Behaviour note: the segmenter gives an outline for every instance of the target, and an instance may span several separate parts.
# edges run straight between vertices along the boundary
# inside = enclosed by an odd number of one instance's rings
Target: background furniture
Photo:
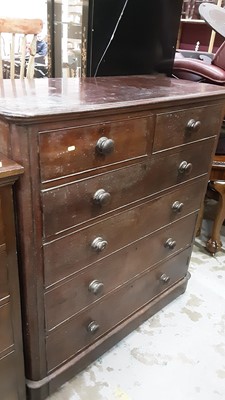
[[[52,79],[3,81],[1,88],[6,96],[0,98],[0,141],[3,152],[24,165],[24,173],[16,189],[17,231],[22,291],[23,322],[27,386],[29,399],[43,399],[50,393],[140,324],[185,290],[188,278],[188,266],[192,249],[196,220],[208,180],[208,174],[222,118],[225,96],[224,90],[212,85],[195,84],[161,76],[113,77],[77,79]]]
[[[182,56],[182,52],[175,58],[173,70],[174,75],[180,79],[189,79],[196,82],[206,82],[216,84],[225,85],[225,42],[223,42],[210,62],[200,59],[202,58],[201,53],[195,52],[189,59],[187,53]],[[221,249],[222,244],[220,238],[220,232],[225,216],[225,191],[224,186],[225,182],[224,165],[225,159],[224,120],[216,151],[216,155],[213,160],[212,169],[209,178],[211,182],[208,189],[208,194],[215,194],[218,200],[218,207],[209,240],[207,241],[206,246],[207,250],[211,253],[214,254]],[[225,37],[224,21],[225,19],[225,9],[212,4],[202,3],[199,8],[199,11],[202,16],[210,25],[217,32]],[[200,214],[197,232],[200,233],[202,220],[204,212],[204,202]]]
[[[1,398],[5,400],[25,400],[25,380],[23,354],[20,300],[18,274],[15,237],[14,216],[12,193],[12,185],[18,177],[23,171],[22,167],[0,154],[0,388]]]
[[[4,18],[0,18],[0,78],[9,78],[14,79],[15,77],[22,78],[26,75],[27,78],[33,78],[34,74],[34,69],[36,49],[37,34],[41,32],[43,27],[43,22],[39,19],[26,19]],[[11,39],[10,44],[6,39],[5,34],[11,34]],[[28,43],[28,35],[31,36]],[[29,48],[27,47],[29,42]],[[6,48],[8,44],[8,49]]]
[[[208,195],[214,197],[218,201],[218,205],[209,240],[207,241],[206,246],[207,250],[212,254],[214,254],[221,249],[222,245],[220,234],[221,228],[223,223],[225,219],[225,155],[215,155],[213,159],[212,167],[210,175],[210,184],[208,189],[211,193]]]
[[[200,0],[184,0],[183,3],[182,16],[181,14],[180,26],[177,43],[177,49],[193,51],[197,50],[201,52],[215,53],[222,43],[223,41],[221,37],[217,35],[215,35],[215,31],[202,19],[198,9],[202,3],[215,4],[219,6],[219,7],[223,7],[225,4],[223,0],[212,0],[208,1]]]

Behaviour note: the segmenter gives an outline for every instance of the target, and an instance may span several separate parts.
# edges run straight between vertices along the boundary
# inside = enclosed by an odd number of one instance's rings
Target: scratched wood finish
[[[148,161],[115,170],[82,180],[73,182],[66,186],[59,186],[55,188],[43,191],[42,195],[43,213],[43,226],[46,237],[80,224],[85,221],[90,221],[121,207],[122,207],[170,187],[189,180],[207,172],[208,168],[208,158],[211,153],[214,139],[209,139],[203,143],[199,144],[190,145],[176,152],[169,156],[157,157],[153,157]],[[96,205],[93,201],[93,197],[97,190],[102,189],[111,195],[110,203],[103,206]],[[182,160],[192,164],[193,167],[190,173],[179,173],[178,169]]]
[[[76,127],[76,128],[63,129],[51,132],[45,132],[40,135],[40,159],[41,175],[43,181],[70,174],[74,174],[87,170],[96,168],[121,161],[146,155],[147,151],[147,144],[152,142],[153,128],[153,118],[149,117],[135,118],[129,118],[129,116],[124,116],[124,120],[120,121]],[[96,151],[96,144],[101,137],[105,137],[114,141],[115,149],[108,155],[100,154]]]
[[[221,125],[221,120],[220,116],[223,108],[218,109],[218,106],[212,106],[210,107],[188,108],[188,109],[166,113],[158,114],[156,118],[156,129],[153,148],[153,152],[161,151],[167,148],[181,145],[215,135]],[[188,123],[190,120],[199,121],[200,123],[199,129],[195,132],[188,128]],[[210,113],[211,117],[210,119],[206,118],[207,113]]]
[[[178,255],[179,264],[176,258],[161,265],[141,276],[137,279],[124,286],[110,296],[99,302],[80,315],[75,319],[68,322],[66,326],[62,326],[47,338],[48,366],[48,370],[52,369],[75,354],[81,349],[94,342],[98,337],[106,332],[136,310],[166,289],[184,276],[187,269],[187,262],[188,252],[183,252],[182,259]],[[98,322],[100,327],[96,334],[92,335],[87,331],[88,324],[93,320]],[[163,273],[170,275],[171,279],[168,285],[163,284],[160,279]],[[60,345],[61,349],[61,353],[53,351]],[[105,310],[111,310],[106,313]]]
[[[162,195],[138,206],[134,206],[123,212],[118,213],[97,223],[45,244],[44,248],[45,271],[44,269],[45,286],[47,287],[59,281],[67,278],[84,268],[98,261],[134,241],[157,230],[161,227],[169,224],[200,208],[202,196],[202,190],[205,186],[205,178],[201,178],[187,186],[179,188],[171,193]],[[103,251],[99,252],[94,251],[91,244],[96,237],[101,237],[109,243]],[[176,200],[184,205],[181,211],[177,212],[172,209],[172,206]],[[120,239],[118,242],[118,225],[120,228]]]
[[[15,187],[18,251],[20,270],[27,387],[28,400],[42,400],[139,325],[179,295],[185,291],[188,279],[188,264],[190,258],[198,209],[206,187],[210,165],[215,148],[225,96],[224,89],[211,85],[196,84],[158,76],[128,76],[79,79],[50,79],[2,82],[0,86],[0,118],[1,122],[0,141],[2,152],[24,166],[24,173]],[[103,133],[112,137],[115,143],[115,152],[102,158],[96,158],[96,141]],[[109,246],[100,254],[92,255],[87,247],[92,239],[101,234],[107,235]],[[92,198],[95,191],[102,188],[111,192],[111,203],[99,209],[93,205]],[[95,300],[87,288],[88,281],[97,276],[104,280],[106,291]],[[184,130],[189,117],[201,119],[201,130],[192,135],[189,140],[184,138]],[[100,329],[96,335],[90,337],[86,327],[92,318],[99,319]],[[194,164],[190,174],[181,176],[178,172],[179,164],[185,160]],[[176,199],[185,204],[179,216],[171,215],[171,202]],[[176,234],[177,250],[164,248],[164,240]],[[162,283],[160,277],[164,273],[169,277],[167,286]]]
[[[193,228],[196,218],[196,213],[195,213],[166,228],[160,230],[151,236],[148,235],[132,244],[124,248],[117,253],[113,253],[109,258],[107,257],[90,267],[83,273],[66,283],[46,293],[45,299],[46,309],[46,317],[47,329],[52,329],[81,310],[94,302],[96,298],[101,297],[89,292],[88,286],[95,278],[105,285],[101,295],[107,295],[115,289],[136,276],[142,273],[151,266],[190,245],[193,237]],[[166,241],[171,238],[176,241],[176,245],[173,250],[165,247]],[[180,236],[180,232],[184,223],[186,227],[185,232]],[[148,245],[151,240],[151,246]]]
[[[206,100],[219,101],[223,102],[223,88],[214,85],[206,84],[201,84],[197,86],[194,82],[175,81],[175,79],[162,76],[146,75],[141,76],[105,77],[92,78],[80,79],[76,78],[64,79],[39,79],[39,81],[22,81],[16,80],[13,84],[8,80],[1,81],[0,90],[0,108],[4,117],[16,120],[22,119],[26,125],[29,121],[46,122],[53,122],[71,121],[75,118],[83,116],[85,111],[86,116],[98,116],[100,120],[106,115],[111,115],[115,113],[119,115],[126,113],[130,111],[135,112],[155,109],[161,106],[165,109],[160,112],[171,112],[171,107],[176,106],[180,110],[184,108],[201,106],[205,105]]]

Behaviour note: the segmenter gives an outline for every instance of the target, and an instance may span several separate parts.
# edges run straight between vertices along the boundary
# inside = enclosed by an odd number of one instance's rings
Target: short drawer
[[[40,143],[40,161],[41,177],[42,181],[53,179],[59,177],[77,173],[130,159],[137,157],[144,156],[147,151],[147,143],[151,143],[151,138],[153,134],[153,117],[129,118],[126,119],[98,124],[67,128],[55,131],[40,133],[39,137]]]
[[[45,287],[64,278],[101,259],[115,251],[144,236],[156,230],[165,225],[169,224],[186,215],[200,208],[200,204],[204,188],[206,184],[205,179],[201,178],[190,184],[186,184],[177,190],[149,201],[125,211],[112,216],[92,225],[56,240],[50,242],[43,246],[45,270],[44,274],[45,278]],[[120,233],[118,237],[118,230]]]
[[[156,152],[198,140],[204,138],[212,136],[217,134],[220,128],[221,123],[222,107],[215,105],[211,106],[185,109],[172,112],[157,114],[156,119],[156,129],[153,147],[153,152]]]
[[[13,334],[11,320],[10,308],[10,304],[8,302],[7,304],[0,307],[0,352],[8,348],[13,345],[14,341],[13,340]]]
[[[147,303],[181,279],[186,275],[189,261],[190,249],[186,250],[163,264],[159,265],[154,269],[131,282],[94,305],[84,312],[63,325],[49,335],[46,339],[46,344],[48,371],[53,369],[75,355],[80,351],[95,341],[101,336],[112,329],[116,325]],[[60,348],[60,352],[55,350]]]
[[[51,329],[62,322],[97,300],[102,296],[106,295],[116,288],[143,272],[156,263],[189,246],[192,241],[196,218],[196,213],[191,215],[170,225],[169,227],[162,229],[153,234],[143,238],[124,248],[120,251],[114,253],[110,256],[103,259],[69,281],[45,293],[46,322],[47,329]],[[99,285],[98,290],[96,287],[96,280]]]
[[[7,262],[6,254],[5,245],[1,245],[0,248],[0,299],[1,299],[9,295],[8,281]]]
[[[169,155],[160,157],[156,156],[151,158],[148,162],[143,162],[85,179],[76,181],[60,186],[48,189],[42,191],[43,217],[43,228],[45,237],[58,233],[87,221],[91,221],[109,212],[154,194],[170,187],[189,180],[200,175],[207,173],[209,169],[209,160],[213,149],[214,139],[209,139],[198,144],[194,144],[186,146],[182,150]]]

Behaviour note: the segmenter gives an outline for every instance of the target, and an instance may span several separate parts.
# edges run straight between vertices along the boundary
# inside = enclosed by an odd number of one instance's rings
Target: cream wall
[[[1,0],[0,13],[2,17],[29,18],[40,18],[44,21],[46,26],[47,14],[47,1],[45,0],[10,0],[5,0],[3,5],[3,0]]]
[[[21,18],[38,18],[42,19],[43,23],[43,35],[46,36],[47,32],[47,0],[6,0],[3,5],[3,0],[1,0],[0,11],[0,17]],[[2,57],[8,56],[10,51],[10,47],[11,35],[9,34],[3,34],[1,42],[1,53]],[[15,46],[15,51],[17,52],[20,46],[20,39],[17,38]],[[28,34],[27,41],[29,43],[30,38]]]

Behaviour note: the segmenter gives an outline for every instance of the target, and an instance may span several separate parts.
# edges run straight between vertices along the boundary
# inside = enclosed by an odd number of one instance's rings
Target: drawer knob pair
[[[199,120],[190,119],[188,122],[186,127],[189,132],[196,132],[200,129],[201,123]]]
[[[172,250],[174,249],[176,245],[176,241],[171,238],[168,238],[166,241],[164,246],[169,249]]]
[[[178,169],[179,173],[188,175],[189,174],[191,173],[192,169],[192,164],[187,162],[188,161],[182,161],[179,166]]]
[[[91,321],[88,325],[87,327],[87,331],[91,334],[95,334],[99,329],[100,328],[99,324],[95,321]]]
[[[183,208],[184,204],[182,202],[176,201],[172,204],[172,210],[176,212],[181,212]]]
[[[103,283],[97,280],[93,280],[89,285],[88,288],[90,292],[96,295],[101,293],[103,291],[104,285]]]
[[[111,197],[110,193],[106,192],[104,189],[100,189],[96,191],[93,197],[93,200],[95,204],[102,206],[106,205],[110,202],[111,198]]]
[[[100,252],[104,250],[107,247],[108,243],[108,242],[101,237],[98,237],[94,239],[91,245],[91,246],[96,252]]]
[[[111,139],[106,138],[108,137],[102,137],[97,141],[96,145],[96,149],[99,154],[106,155],[111,154],[114,150],[114,141]]]
[[[166,284],[170,282],[170,277],[164,273],[163,273],[160,278],[160,281],[164,284]]]

